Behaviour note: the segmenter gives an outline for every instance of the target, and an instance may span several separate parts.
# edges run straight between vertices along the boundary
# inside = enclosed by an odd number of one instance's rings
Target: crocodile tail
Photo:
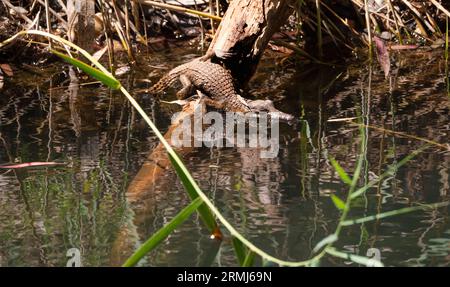
[[[178,75],[175,73],[168,73],[168,74],[164,76],[155,84],[150,88],[147,91],[147,93],[152,94],[159,94],[163,92],[173,84],[177,79],[179,75]]]
[[[149,89],[146,91],[150,94],[159,94],[161,93],[172,85],[180,76],[182,74],[188,69],[189,63],[187,63],[174,68],[169,73],[164,76],[155,84]]]

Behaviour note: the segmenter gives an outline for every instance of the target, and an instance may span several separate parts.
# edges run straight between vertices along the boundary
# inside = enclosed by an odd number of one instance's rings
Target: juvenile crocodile
[[[230,72],[220,65],[206,60],[204,56],[182,65],[176,67],[163,77],[154,85],[149,89],[144,92],[151,94],[160,94],[178,80],[182,83],[183,87],[177,94],[177,99],[184,99],[188,97],[197,89],[209,96],[209,99],[205,99],[206,103],[219,109],[227,111],[248,113],[252,111],[246,101],[239,95],[233,82],[233,78]]]

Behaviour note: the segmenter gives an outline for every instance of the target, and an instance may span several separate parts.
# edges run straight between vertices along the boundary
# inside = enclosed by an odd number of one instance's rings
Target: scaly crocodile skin
[[[241,96],[237,94],[236,89],[233,83],[233,79],[229,71],[222,67],[221,65],[199,59],[181,65],[175,68],[162,78],[153,86],[148,91],[148,93],[153,94],[161,93],[182,76],[185,76],[192,84],[192,86],[209,96],[216,107],[224,109],[225,111],[242,112],[251,112],[251,110]]]

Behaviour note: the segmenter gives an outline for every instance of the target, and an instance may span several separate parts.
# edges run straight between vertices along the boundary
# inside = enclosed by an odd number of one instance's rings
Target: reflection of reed
[[[33,243],[38,251],[39,249],[39,266],[53,266],[49,261],[47,248],[44,244],[44,239],[47,235],[44,222],[44,218],[35,215],[40,213],[33,209],[29,201],[26,188],[24,188],[24,184],[23,180],[25,175],[20,171],[16,171],[15,175],[19,184],[20,194],[20,198],[25,208],[25,213],[27,217],[27,221],[33,237],[35,241]]]
[[[78,92],[79,88],[78,83],[78,79],[72,67],[70,67],[69,72],[70,80],[70,84],[68,89],[69,99],[69,105],[71,117],[71,120],[73,127],[74,132],[77,138],[80,136],[81,132],[81,117],[79,111],[79,109],[76,104],[78,99]],[[51,95],[51,90],[49,92]],[[53,113],[49,113],[50,115]]]
[[[380,163],[371,171],[378,175],[388,162],[402,157],[423,144],[423,139],[443,149],[448,150],[447,142],[448,138],[448,117],[445,111],[448,107],[448,99],[442,91],[441,65],[439,57],[430,57],[430,53],[416,53],[411,57],[404,55],[398,59],[396,72],[389,77],[389,84],[375,71],[371,84],[371,90],[376,91],[371,95],[370,118],[371,123],[368,127],[369,143],[371,149],[376,145],[386,153],[369,153],[369,162],[376,162]],[[328,108],[333,110],[332,118],[339,118],[355,116],[348,113],[355,100],[355,89],[346,89],[328,101]],[[342,85],[351,86],[359,81],[361,76],[367,78],[368,71],[350,67],[347,72],[347,82]],[[419,155],[417,160],[426,163],[434,163],[439,156],[445,161],[447,157],[444,152],[438,151],[433,159],[427,154]],[[328,137],[329,147],[338,154],[337,149],[343,145],[347,145],[348,141],[343,142],[337,137]],[[417,167],[417,180],[421,178],[421,173],[434,169],[422,164]],[[410,184],[408,188],[421,193],[426,189],[424,184],[414,188],[414,184]],[[346,123],[342,127],[338,127],[342,132],[349,128]],[[411,175],[408,181],[412,183],[416,175]],[[424,61],[429,61],[430,65],[418,65]],[[367,86],[368,82],[363,80],[360,85]],[[338,110],[334,109],[338,105],[342,107]],[[407,166],[415,166],[414,161]],[[387,98],[383,96],[387,94],[391,96]],[[355,128],[351,133],[357,132]],[[416,64],[421,69],[416,69]],[[414,88],[420,85],[420,89]],[[408,77],[403,76],[407,73]],[[341,105],[347,102],[345,106]]]
[[[117,193],[117,189],[110,188],[115,182],[107,183],[102,172],[97,173],[99,157],[97,137],[90,137],[88,143],[84,144],[80,141],[72,143],[65,133],[71,129],[69,122],[75,111],[77,119],[81,120],[80,112],[73,109],[80,100],[69,96],[71,89],[76,85],[70,85],[67,93],[54,93],[52,77],[44,83],[40,82],[25,91],[23,87],[7,90],[8,97],[2,100],[10,101],[11,105],[3,106],[4,110],[0,112],[0,140],[1,162],[6,162],[43,160],[52,161],[59,153],[69,158],[74,151],[76,157],[74,170],[79,172],[72,177],[66,170],[56,169],[19,170],[2,174],[2,179],[9,187],[3,191],[0,205],[2,210],[0,227],[2,242],[0,249],[17,250],[4,258],[3,262],[16,265],[65,266],[65,246],[78,247],[82,252],[86,265],[104,265],[105,253],[110,251],[97,242],[112,241],[108,237],[115,233],[113,227],[121,216],[121,206],[102,195],[111,192]],[[102,194],[88,188],[97,184]],[[116,208],[108,209],[112,202]],[[42,92],[49,86],[49,93]],[[111,227],[113,232],[104,232]],[[91,241],[94,234],[96,241]],[[89,115],[83,113],[84,119]],[[77,129],[81,132],[80,124]],[[63,146],[60,139],[64,139]],[[96,177],[91,174],[101,175]]]

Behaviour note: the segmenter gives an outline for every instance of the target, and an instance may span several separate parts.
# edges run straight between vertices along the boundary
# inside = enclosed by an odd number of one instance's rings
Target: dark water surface
[[[309,258],[315,245],[334,231],[340,215],[330,198],[333,193],[344,199],[347,188],[340,180],[329,160],[332,155],[350,173],[354,172],[356,158],[361,152],[360,129],[346,121],[332,120],[357,117],[367,125],[388,130],[365,128],[367,143],[361,150],[365,159],[360,185],[375,179],[390,166],[426,143],[404,134],[447,145],[450,137],[449,106],[450,100],[445,83],[445,65],[442,51],[425,52],[415,51],[393,55],[396,67],[387,81],[379,66],[360,63],[334,69],[330,67],[300,67],[296,69],[282,64],[281,57],[266,56],[250,86],[250,93],[256,97],[273,99],[277,107],[302,119],[297,126],[280,125],[280,152],[275,159],[260,159],[258,150],[241,148],[197,148],[183,153],[186,164],[194,177],[224,215],[244,236],[267,252],[285,260],[303,260]],[[55,65],[44,69],[30,67],[16,71],[0,93],[0,163],[48,161],[65,162],[65,166],[32,168],[11,170],[0,169],[0,266],[66,266],[66,251],[74,247],[80,249],[84,266],[119,265],[142,242],[176,215],[190,201],[173,170],[151,175],[140,169],[158,142],[140,117],[120,94],[98,85],[69,86],[68,66]],[[346,227],[335,246],[341,250],[364,256],[370,248],[378,248],[384,265],[403,266],[450,266],[450,208],[444,207]],[[419,204],[450,201],[450,152],[442,146],[432,146],[387,177],[354,202],[350,217],[355,218]],[[209,238],[207,230],[197,216],[193,216],[143,261],[141,265],[162,266],[233,266],[238,265],[227,233],[221,244]],[[169,68],[192,57],[175,59],[185,51],[175,51],[142,57],[140,69],[121,76],[121,82],[129,89],[146,86],[138,80],[148,77],[154,81]],[[180,108],[146,98],[139,100],[160,129],[166,132],[172,114]],[[343,260],[325,256],[321,265],[356,265]],[[130,204],[126,195],[131,183],[140,196]],[[140,170],[146,177],[135,179]],[[167,98],[175,99],[173,90]]]

